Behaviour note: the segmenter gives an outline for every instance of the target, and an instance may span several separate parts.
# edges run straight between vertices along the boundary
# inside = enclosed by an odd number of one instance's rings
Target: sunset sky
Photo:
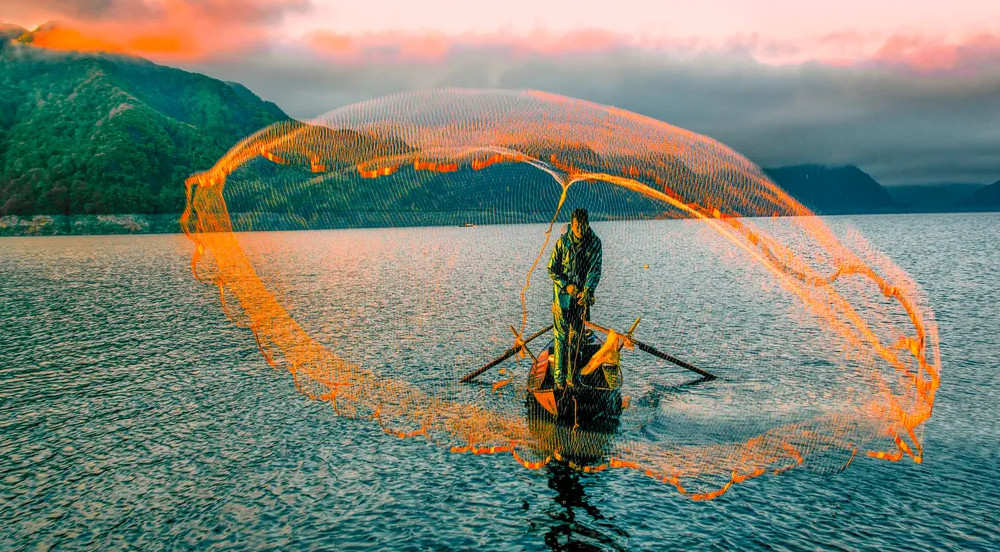
[[[414,2],[383,0],[340,1],[308,0],[2,0],[0,22],[32,28],[52,20],[60,25],[39,31],[34,44],[54,48],[123,52],[244,84],[296,117],[311,117],[352,102],[403,90],[441,86],[534,88],[616,105],[718,138],[764,166],[804,162],[855,163],[887,184],[957,181],[992,182],[1000,178],[1000,1],[994,0],[796,0],[605,1],[521,0],[487,3],[458,0]]]

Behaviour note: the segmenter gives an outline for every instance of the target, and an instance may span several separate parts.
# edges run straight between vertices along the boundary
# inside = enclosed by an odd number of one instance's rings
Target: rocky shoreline
[[[49,236],[72,235],[153,234],[176,233],[182,232],[178,222],[180,214],[141,215],[135,214],[115,214],[111,215],[46,215],[18,216],[10,215],[0,217],[0,236]]]

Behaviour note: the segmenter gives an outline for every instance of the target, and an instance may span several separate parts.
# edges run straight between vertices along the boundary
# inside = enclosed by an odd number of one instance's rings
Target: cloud
[[[755,33],[731,36],[722,40],[693,36],[626,34],[601,29],[505,31],[451,34],[434,31],[390,31],[351,33],[317,30],[300,37],[285,35],[280,24],[289,14],[310,10],[306,0],[165,0],[153,3],[124,0],[78,2],[43,0],[32,4],[76,19],[38,31],[35,44],[51,47],[133,53],[244,84],[299,118],[308,118],[338,107],[390,93],[443,86],[538,89],[618,106],[720,139],[764,166],[809,162],[858,165],[886,184],[951,180],[993,182],[1000,176],[1000,34],[981,33],[957,37],[847,30],[797,39],[780,39]]]
[[[274,28],[287,13],[309,9],[308,0],[166,0],[148,3],[137,0],[91,0],[80,2],[57,0],[43,0],[37,3],[15,3],[14,13],[22,13],[27,17],[54,19],[56,23],[43,26],[33,33],[32,41],[36,46],[62,50],[100,51],[138,55],[162,62],[191,61],[247,55],[266,48],[273,39]]]
[[[34,0],[29,2],[13,0],[6,3],[4,10],[5,16],[12,19],[25,20],[48,20],[56,18],[67,18],[79,21],[94,21],[112,18],[120,18],[134,21],[140,18],[155,15],[157,10],[146,2],[134,0]]]
[[[815,61],[831,65],[877,67],[915,72],[969,72],[1000,65],[1000,36],[987,32],[958,36],[846,30],[797,36],[753,32],[719,36],[610,29],[597,26],[555,30],[539,27],[531,29],[448,33],[413,28],[367,32],[344,32],[309,21],[311,30],[298,37],[293,29],[308,15],[325,13],[307,0],[7,0],[3,9],[6,20],[55,20],[62,23],[40,34],[38,44],[49,48],[117,51],[150,57],[155,61],[231,57],[294,44],[308,48],[317,54],[341,64],[443,62],[462,51],[520,59],[535,56],[561,57],[635,51],[674,56],[698,56],[706,54],[747,55],[767,65],[795,65]],[[282,25],[291,14],[299,16],[290,27]]]
[[[558,33],[538,29],[528,33],[516,34],[501,32],[448,35],[434,31],[412,32],[390,31],[374,33],[349,34],[324,31],[312,31],[303,38],[304,44],[318,54],[338,62],[349,64],[419,62],[443,62],[460,53],[474,51],[487,55],[497,55],[512,59],[519,59],[539,55],[557,58],[568,56],[605,53],[632,48],[639,44],[650,43],[601,29],[584,29]],[[659,40],[656,46],[660,48],[691,48],[694,43],[690,41],[673,41]]]
[[[1000,36],[987,33],[972,34],[958,40],[912,33],[900,34],[841,32],[800,39],[774,39],[757,34],[735,35],[721,41],[692,37],[633,35],[594,28],[563,32],[553,32],[539,29],[526,33],[495,32],[446,35],[435,31],[392,31],[352,34],[321,30],[308,32],[300,42],[319,55],[342,64],[427,62],[444,62],[460,52],[478,52],[484,55],[501,55],[515,60],[538,55],[555,58],[584,55],[637,51],[674,56],[699,56],[709,54],[746,55],[764,64],[780,66],[816,62],[837,66],[875,67],[919,73],[973,72],[1000,65]]]
[[[377,56],[368,51],[379,42],[344,40],[330,45],[338,55],[315,51],[315,43],[271,50],[236,63],[202,65],[201,69],[230,80],[238,80],[298,117],[308,118],[347,104],[401,91],[449,86],[487,88],[537,89],[621,107],[717,138],[764,166],[811,162],[858,165],[886,184],[940,181],[995,181],[1000,175],[1000,67],[986,62],[970,72],[917,71],[891,57],[840,66],[815,62],[781,65],[761,63],[751,51],[734,47],[727,51],[688,51],[672,54],[637,47],[555,54],[495,44],[450,45],[443,55],[438,49],[383,49]],[[358,59],[380,60],[361,64]]]
[[[1000,65],[1000,36],[984,33],[980,33],[966,38],[959,42],[950,42],[938,39],[932,39],[919,35],[893,35],[883,45],[867,62],[874,65],[905,68],[917,73],[936,73],[974,72],[986,67],[995,67]]]
[[[310,0],[8,0],[4,8],[5,17],[12,20],[19,19],[37,20],[70,19],[80,22],[105,22],[138,23],[147,18],[166,19],[178,14],[189,14],[196,13],[215,22],[257,23],[261,24],[281,22],[287,12],[307,10],[311,5]]]

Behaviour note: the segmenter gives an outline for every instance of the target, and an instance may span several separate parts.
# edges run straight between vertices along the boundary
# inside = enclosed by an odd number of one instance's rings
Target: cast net
[[[579,469],[630,468],[666,482],[693,499],[714,498],[743,480],[801,466],[820,471],[844,470],[856,456],[922,460],[921,425],[930,417],[940,370],[937,330],[927,301],[910,277],[844,221],[822,221],[770,181],[757,166],[718,141],[628,111],[540,92],[437,90],[398,95],[345,107],[308,123],[280,122],[241,141],[210,169],[190,178],[182,227],[197,247],[191,263],[196,277],[217,286],[226,315],[249,330],[268,364],[288,371],[301,394],[330,404],[333,413],[398,437],[424,439],[458,453],[505,453],[529,469],[564,460]],[[575,207],[586,207],[604,250],[603,275],[590,318],[600,325],[624,331],[641,316],[634,337],[718,375],[709,382],[637,350],[621,351],[623,409],[618,430],[610,434],[539,422],[526,415],[524,386],[531,360],[509,359],[471,385],[457,380],[552,321],[552,284],[545,269],[553,245]],[[545,347],[544,336],[527,346],[535,355]]]

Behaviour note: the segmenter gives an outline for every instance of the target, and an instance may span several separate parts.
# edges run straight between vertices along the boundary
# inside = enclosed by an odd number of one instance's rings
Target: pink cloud
[[[841,66],[876,67],[892,70],[920,73],[974,72],[1000,64],[1000,35],[978,34],[954,41],[914,34],[885,34],[849,32],[832,33],[802,40],[776,40],[758,34],[736,35],[721,41],[711,41],[695,37],[636,36],[595,29],[559,33],[537,30],[524,34],[501,33],[471,33],[451,35],[435,32],[388,31],[376,33],[350,34],[316,31],[305,36],[304,43],[319,54],[346,64],[377,63],[433,63],[446,61],[453,53],[460,51],[504,55],[515,59],[527,56],[559,57],[597,55],[625,51],[642,51],[653,55],[744,54],[768,65],[794,65],[810,62]]]
[[[58,21],[54,24],[44,25],[31,34],[32,43],[36,46],[60,50],[101,51],[139,55],[161,61],[198,61],[214,57],[245,53],[267,45],[272,38],[272,29],[286,11],[306,9],[307,5],[303,0],[165,0],[154,5],[135,0],[113,3],[95,2],[93,9],[60,2],[40,2],[27,8],[25,13]]]
[[[339,64],[444,63],[457,52],[519,60],[527,57],[564,58],[635,52],[650,56],[733,55],[752,58],[767,65],[783,66],[814,62],[830,65],[868,67],[921,74],[974,72],[1000,64],[1000,35],[989,33],[970,34],[963,37],[848,30],[795,38],[779,38],[772,33],[752,32],[720,36],[641,33],[596,28],[556,31],[543,27],[520,31],[454,32],[391,29],[368,32],[335,31],[321,26],[298,37],[284,23],[289,14],[309,15],[312,0],[56,0],[6,0],[5,12],[61,21],[58,25],[44,26],[33,34],[34,45],[56,49],[128,53],[166,62],[197,62],[210,59],[251,55],[263,49],[298,44]]]
[[[696,39],[675,40],[663,38],[633,37],[601,29],[584,29],[566,32],[554,32],[538,29],[526,33],[516,34],[500,32],[448,34],[432,31],[417,32],[389,31],[374,33],[349,34],[324,31],[312,31],[304,37],[305,45],[322,55],[343,63],[364,63],[443,62],[457,51],[502,55],[515,59],[531,56],[560,57],[602,54],[631,49],[693,50],[700,42]]]
[[[1000,36],[989,34],[978,34],[957,42],[950,42],[938,39],[932,39],[918,35],[897,35],[890,37],[878,51],[863,63],[890,68],[899,68],[918,73],[966,73],[975,72],[984,68],[1000,66]]]
[[[344,63],[372,63],[417,62],[429,63],[441,61],[447,58],[454,43],[447,35],[435,32],[413,33],[394,32],[370,33],[355,35],[321,31],[314,31],[303,37],[306,46],[325,56]]]

